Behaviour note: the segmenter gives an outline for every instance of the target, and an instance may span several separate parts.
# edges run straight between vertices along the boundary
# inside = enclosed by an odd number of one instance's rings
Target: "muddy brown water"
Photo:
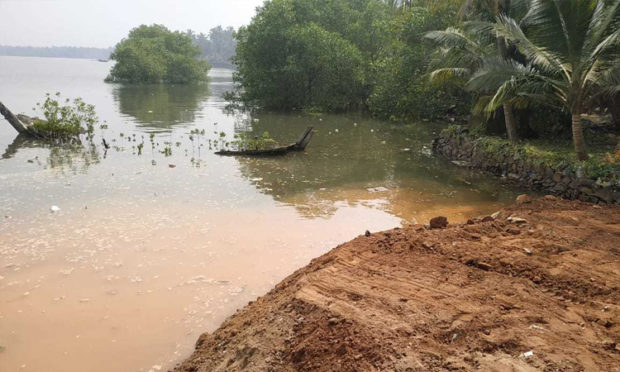
[[[356,115],[253,114],[226,111],[222,93],[232,88],[231,70],[212,69],[209,86],[127,86],[102,83],[111,64],[85,60],[0,57],[0,98],[15,112],[32,113],[33,105],[43,100],[45,92],[61,91],[64,97],[82,96],[86,102],[94,104],[108,128],[99,129],[92,145],[64,148],[18,138],[7,122],[0,122],[0,371],[154,371],[167,369],[189,355],[200,332],[214,330],[227,316],[315,257],[367,230],[378,231],[416,220],[423,222],[441,213],[453,221],[494,211],[510,202],[519,191],[487,176],[459,168],[430,154],[430,141],[443,125],[430,123],[403,126],[377,121]],[[265,130],[281,143],[293,142],[306,126],[315,126],[316,133],[306,152],[278,158],[224,158],[213,155],[222,131],[228,141],[237,133],[250,130],[260,136]],[[112,145],[106,152],[100,144],[102,136]],[[189,134],[197,129],[205,134]]]

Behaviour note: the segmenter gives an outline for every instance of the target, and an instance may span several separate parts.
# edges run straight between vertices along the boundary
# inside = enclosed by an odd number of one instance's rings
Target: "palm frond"
[[[586,41],[583,48],[582,55],[589,56],[596,54],[595,50],[600,49],[601,38],[602,40],[606,34],[613,33],[614,25],[617,28],[620,16],[620,0],[615,0],[611,5],[607,6],[605,1],[599,0],[597,3],[592,15],[586,36]]]
[[[477,44],[472,40],[465,35],[462,31],[454,27],[450,27],[445,30],[441,31],[431,31],[425,34],[425,38],[432,40],[436,43],[448,48],[460,48],[468,51],[475,54],[479,52],[479,48]]]
[[[457,79],[464,79],[468,78],[471,74],[471,70],[464,68],[440,68],[433,71],[429,74],[429,78],[431,82],[436,83],[443,83]]]
[[[541,70],[554,74],[561,72],[568,77],[570,76],[569,67],[561,61],[559,57],[545,48],[535,45],[524,33],[514,19],[500,15],[495,26],[495,30],[499,36],[501,36],[513,43],[526,58],[531,63]]]
[[[496,110],[505,103],[513,103],[519,101],[529,100],[534,103],[558,104],[566,98],[565,93],[566,87],[561,80],[554,79],[539,73],[533,66],[523,66],[513,61],[496,58],[487,60],[482,68],[475,73],[468,83],[468,88],[483,93],[491,93],[492,97],[487,103],[485,111],[490,112]]]

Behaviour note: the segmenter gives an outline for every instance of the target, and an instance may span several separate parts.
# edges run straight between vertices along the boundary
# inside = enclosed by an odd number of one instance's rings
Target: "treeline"
[[[189,36],[185,33],[177,31],[172,31],[162,25],[142,25],[131,30],[128,36],[120,41],[116,46],[110,58],[116,61],[105,81],[111,83],[115,82],[132,83],[146,83],[185,84],[203,82],[207,81],[207,74],[210,66],[206,60],[199,58],[201,51]]]
[[[231,59],[235,54],[236,44],[234,37],[235,30],[231,27],[223,28],[222,26],[218,26],[211,29],[208,35],[202,33],[196,34],[193,30],[188,30],[186,33],[201,50],[200,58],[205,59],[212,65],[218,67],[233,67]]]
[[[0,55],[5,56],[43,57],[64,58],[97,59],[108,59],[113,50],[112,48],[71,47],[42,47],[20,46],[0,46]]]
[[[211,29],[208,34],[202,33],[197,33],[191,30],[184,32],[200,50],[199,58],[207,60],[212,65],[218,67],[233,67],[231,59],[235,54],[236,44],[234,37],[235,30],[231,27],[226,27],[218,26]],[[100,59],[108,60],[115,48],[66,47],[51,47],[7,46],[0,46],[0,55],[5,56],[50,57],[65,58]]]
[[[249,25],[240,29],[237,34],[237,53],[233,60],[238,70],[235,76],[238,87],[237,96],[243,101],[270,109],[344,110],[365,109],[379,117],[400,120],[443,117],[448,113],[454,114],[469,110],[472,96],[457,85],[430,86],[427,76],[437,47],[424,37],[431,30],[443,29],[457,20],[463,0],[422,0],[400,1],[366,0],[270,0],[261,7]]]
[[[190,30],[184,32],[170,30],[163,25],[155,24],[151,25],[142,25],[131,30],[128,36],[120,41],[109,58],[117,61],[105,81],[110,82],[183,84],[206,82],[208,70],[211,66],[224,67],[232,67],[231,58],[235,52],[234,29],[230,27],[225,29],[220,26],[214,28],[206,35],[202,33],[198,34]]]
[[[478,128],[487,131],[499,123],[510,140],[515,141],[525,136],[547,135],[553,136],[564,131],[571,133],[578,159],[588,159],[581,116],[593,113],[610,113],[620,130],[620,0],[268,0],[259,8],[251,23],[237,32],[236,79],[238,86],[234,98],[269,109],[340,110],[364,109],[378,117],[404,121],[445,117],[470,117],[470,123],[482,123]]]

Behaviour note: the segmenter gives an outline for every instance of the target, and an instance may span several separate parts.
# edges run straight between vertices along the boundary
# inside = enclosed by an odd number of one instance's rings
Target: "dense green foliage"
[[[72,101],[66,98],[64,106],[61,102],[60,93],[56,93],[54,98],[48,93],[43,103],[37,103],[37,107],[41,110],[45,120],[35,120],[33,124],[35,132],[46,138],[61,139],[74,138],[84,133],[92,135],[94,131],[94,127],[98,120],[94,105],[86,104],[81,98],[77,98]]]
[[[425,40],[424,35],[428,31],[443,27],[452,22],[456,22],[459,2],[444,1],[434,2],[421,2],[416,6],[401,9],[391,14],[387,22],[386,31],[389,36],[388,43],[373,66],[375,73],[375,82],[368,102],[370,110],[379,117],[399,120],[435,119],[468,112],[471,99],[469,94],[453,84],[437,85],[429,84],[427,75],[436,48]]]
[[[215,66],[232,67],[232,58],[235,54],[236,46],[236,41],[234,38],[234,29],[231,27],[223,28],[219,26],[211,29],[208,35],[201,33],[197,34],[190,30],[189,29],[186,33],[201,50],[200,59],[206,59],[211,65]]]
[[[504,0],[495,2],[499,5],[496,19],[492,22],[479,22],[466,24],[463,32],[452,27],[442,32],[431,32],[428,36],[445,46],[444,61],[447,66],[434,72],[432,76],[466,78],[468,88],[481,94],[477,108],[488,113],[493,113],[503,106],[505,113],[508,107],[536,107],[543,104],[558,108],[570,114],[575,151],[581,161],[587,158],[581,115],[603,102],[614,98],[620,90],[620,0],[578,0],[550,1],[538,0],[509,2]],[[506,119],[506,125],[509,132],[511,124]],[[488,45],[498,45],[494,49]]]
[[[160,25],[149,26],[143,25],[130,31],[129,36],[116,45],[115,49],[110,58],[117,61],[106,81],[111,82],[152,83],[161,83],[184,84],[206,81],[209,64],[204,60],[198,59],[201,51],[187,34],[179,32],[173,32]]]
[[[447,111],[468,106],[468,95],[453,87],[429,87],[426,80],[427,67],[431,60],[432,45],[423,39],[424,32],[447,25],[455,18],[461,2],[447,0],[438,5],[432,1],[413,1],[404,6],[381,0],[273,0],[265,2],[249,25],[240,29],[237,34],[238,46],[234,62],[238,69],[235,78],[239,86],[239,96],[245,102],[272,109],[348,110],[353,109],[368,109],[379,117],[405,120],[443,116]]]

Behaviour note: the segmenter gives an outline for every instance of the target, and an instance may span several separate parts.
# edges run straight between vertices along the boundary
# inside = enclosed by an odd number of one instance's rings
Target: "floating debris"
[[[385,187],[379,186],[381,187],[369,188],[366,190],[370,192],[372,193],[385,192],[389,191],[389,189]]]
[[[59,273],[67,276],[71,274],[74,270],[73,266],[72,268],[64,269],[59,270]]]
[[[56,206],[57,205],[52,205],[50,208],[50,212],[52,213],[56,213],[60,211],[60,207]]]

